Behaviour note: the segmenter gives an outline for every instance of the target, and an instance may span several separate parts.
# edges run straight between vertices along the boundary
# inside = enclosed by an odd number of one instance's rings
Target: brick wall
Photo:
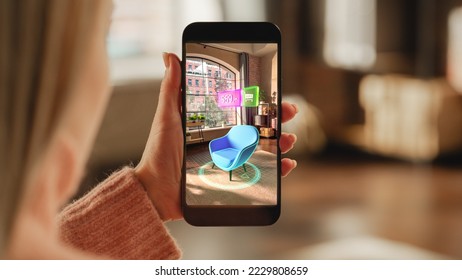
[[[259,57],[254,57],[256,56],[249,55],[249,86],[260,85],[261,83],[261,62]]]

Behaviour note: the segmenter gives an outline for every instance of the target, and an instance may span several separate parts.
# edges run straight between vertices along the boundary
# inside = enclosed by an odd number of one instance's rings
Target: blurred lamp
[[[376,0],[325,0],[325,16],[324,31],[325,29],[323,52],[324,58],[330,66],[349,69],[367,69],[374,65],[376,57],[375,35],[376,29]]]
[[[462,94],[462,7],[458,7],[460,8],[455,9],[450,13],[448,31],[449,29],[447,59],[448,59],[447,66],[447,73],[448,79],[453,88]]]

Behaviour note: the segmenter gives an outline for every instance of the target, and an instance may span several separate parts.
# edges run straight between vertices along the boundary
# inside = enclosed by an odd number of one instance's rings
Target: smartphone
[[[269,225],[275,223],[279,217],[281,206],[281,155],[279,144],[281,129],[281,35],[278,27],[271,23],[261,22],[201,22],[188,25],[183,32],[182,43],[182,116],[184,136],[184,156],[182,174],[182,207],[185,220],[192,225],[201,226],[250,226]]]

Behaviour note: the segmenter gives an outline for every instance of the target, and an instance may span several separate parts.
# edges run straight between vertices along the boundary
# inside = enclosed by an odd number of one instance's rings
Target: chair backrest
[[[238,125],[231,128],[227,135],[228,140],[231,146],[237,149],[242,149],[248,146],[253,144],[257,144],[259,139],[259,135],[258,131],[254,126],[246,125]]]

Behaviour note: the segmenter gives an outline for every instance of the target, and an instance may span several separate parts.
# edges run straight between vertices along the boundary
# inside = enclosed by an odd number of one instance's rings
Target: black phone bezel
[[[279,146],[279,142],[281,131],[281,120],[282,80],[281,69],[282,63],[281,34],[279,28],[274,24],[267,22],[197,22],[189,25],[185,28],[182,38],[182,78],[181,82],[182,94],[182,108],[185,108],[186,100],[186,95],[184,94],[186,87],[186,73],[185,69],[186,47],[186,43],[276,43],[278,47],[277,63],[278,63],[278,106],[277,115],[278,119],[276,137],[277,135],[277,204],[256,206],[248,205],[241,206],[229,205],[216,206],[212,205],[188,205],[186,202],[186,173],[185,167],[186,153],[184,152],[183,157],[181,188],[181,202],[184,219],[190,224],[196,226],[261,226],[274,224],[279,218],[281,210],[281,154]],[[185,135],[186,127],[186,111],[182,109],[182,120],[184,143],[183,151],[186,151],[186,140]]]

